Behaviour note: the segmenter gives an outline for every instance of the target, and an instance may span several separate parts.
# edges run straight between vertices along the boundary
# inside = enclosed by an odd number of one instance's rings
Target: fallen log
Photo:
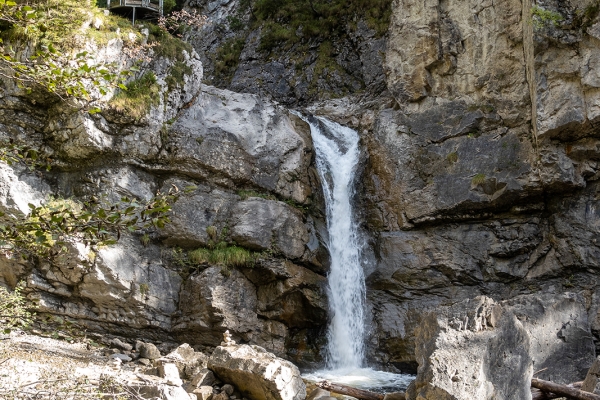
[[[321,381],[315,385],[321,388],[333,392],[354,397],[360,400],[383,400],[385,396],[381,394],[365,390],[356,388],[327,381]]]
[[[547,381],[541,380],[536,378],[532,378],[531,386],[540,390],[558,395],[561,395],[561,397],[566,397],[570,399],[581,400],[600,400],[600,396],[589,392],[585,392],[576,388]]]
[[[533,389],[532,390],[532,400],[550,400],[565,397],[562,395],[557,395],[559,394],[545,392],[535,388]],[[581,389],[583,382],[577,382],[566,385],[567,387],[571,387],[577,389]]]

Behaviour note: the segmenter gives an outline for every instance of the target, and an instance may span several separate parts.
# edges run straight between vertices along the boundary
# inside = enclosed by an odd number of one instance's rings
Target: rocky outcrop
[[[445,312],[433,313],[426,317],[416,331],[416,355],[420,362],[417,378],[408,388],[407,399],[459,399],[530,399],[530,384],[533,371],[533,361],[530,354],[531,344],[526,330],[514,314],[496,304],[489,298],[477,298],[473,301],[460,303],[450,308]]]
[[[300,375],[298,368],[289,362],[278,358],[258,346],[238,345],[218,346],[209,359],[208,367],[217,374],[219,378],[236,386],[241,393],[253,399],[282,400],[303,400],[306,396],[306,387]]]
[[[521,315],[525,329],[530,310],[548,310],[574,307],[569,312],[578,322],[553,320],[545,329],[560,337],[598,337],[595,275],[596,271],[595,212],[597,190],[595,110],[595,51],[590,50],[597,41],[593,27],[598,21],[590,1],[562,3],[550,2],[535,5],[525,2],[505,2],[501,4],[433,1],[417,4],[407,1],[394,2],[386,56],[387,86],[394,99],[362,104],[367,110],[360,119],[347,116],[358,111],[345,100],[317,105],[314,109],[358,128],[366,149],[365,167],[359,180],[363,218],[372,236],[375,265],[367,270],[367,295],[376,327],[369,352],[372,357],[406,371],[416,371],[415,336],[426,312],[484,294],[500,301],[527,295],[527,316]],[[530,355],[537,369],[546,357],[564,357],[572,381],[583,379],[589,359],[571,359],[560,351],[551,356],[535,345]],[[559,369],[550,367],[546,379],[561,380]],[[584,348],[594,355],[589,339]],[[529,332],[533,344],[536,332]]]
[[[232,226],[231,231],[232,239],[242,246],[257,250],[267,250],[272,249],[283,254],[286,258],[293,259],[301,258],[305,251],[305,246],[309,238],[308,231],[302,221],[302,214],[280,202],[275,202],[257,198],[237,203],[233,213]]]
[[[582,378],[594,361],[593,341],[589,334],[589,326],[581,298],[569,294],[557,296],[547,295],[524,295],[499,303],[487,297],[481,296],[429,313],[415,330],[417,359],[422,360],[419,364],[417,379],[409,386],[407,399],[524,399],[530,397],[530,382],[533,371],[544,375],[544,379],[567,384]]]
[[[239,340],[263,346],[281,356],[301,342],[323,329],[326,319],[323,280],[328,255],[320,241],[321,217],[307,214],[308,207],[318,208],[318,179],[311,164],[313,149],[307,124],[280,106],[253,95],[235,93],[201,84],[202,66],[195,52],[183,55],[185,65],[192,70],[179,85],[169,86],[166,79],[174,61],[159,57],[144,65],[142,71],[153,70],[161,89],[159,103],[151,106],[148,115],[138,120],[108,108],[92,116],[61,105],[32,101],[15,87],[3,87],[0,96],[0,137],[38,149],[41,155],[53,158],[52,170],[35,172],[16,166],[0,165],[0,199],[2,210],[27,213],[28,203],[39,204],[50,196],[83,200],[93,197],[110,204],[124,197],[148,200],[159,190],[165,192],[174,186],[185,192],[173,206],[170,222],[163,231],[146,232],[146,237],[124,232],[118,244],[95,251],[76,245],[68,261],[59,263],[40,262],[35,265],[3,258],[0,264],[0,283],[13,286],[21,279],[26,279],[28,296],[39,301],[41,313],[59,315],[75,325],[91,331],[155,341],[185,340],[192,345],[211,348],[219,344],[222,332],[229,328]],[[216,237],[228,246],[243,245],[257,259],[251,272],[222,265],[194,264],[187,258],[187,251],[212,246]],[[268,224],[248,235],[256,203],[269,214]],[[322,359],[316,346],[301,346],[315,363]],[[264,279],[245,277],[263,273]],[[265,293],[277,293],[266,301]],[[255,236],[266,240],[254,243]]]
[[[256,21],[255,3],[235,0],[190,0],[185,2],[187,7],[198,10],[207,16],[210,23],[200,31],[191,35],[190,42],[201,56],[207,72],[207,77],[213,85],[244,93],[253,93],[290,105],[303,104],[322,99],[337,98],[351,93],[364,92],[375,94],[385,89],[384,61],[386,48],[386,36],[373,25],[385,25],[389,15],[387,7],[375,16],[368,16],[371,4],[363,4],[359,15],[342,18],[337,15],[328,18],[339,18],[337,30],[328,30],[325,35],[314,37],[302,34],[302,28],[282,36],[273,25],[273,21]],[[277,45],[266,49],[261,46],[261,41],[268,36],[276,36]],[[315,14],[313,23],[323,25],[324,15]],[[380,2],[376,7],[381,7],[386,2]],[[291,44],[285,42],[286,37],[290,39]]]

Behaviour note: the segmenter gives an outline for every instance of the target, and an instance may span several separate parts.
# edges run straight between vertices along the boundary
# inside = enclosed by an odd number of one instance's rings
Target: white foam
[[[352,369],[344,368],[346,369],[328,370],[322,370],[303,375],[304,379],[311,382],[319,382],[325,380],[331,382],[368,390],[379,390],[385,388],[393,390],[405,390],[408,385],[415,378],[412,375],[398,374],[382,371],[377,371],[370,368],[362,368]]]

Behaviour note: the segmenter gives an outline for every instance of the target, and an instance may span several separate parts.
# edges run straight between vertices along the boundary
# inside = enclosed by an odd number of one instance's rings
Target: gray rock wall
[[[154,71],[162,88],[161,101],[139,122],[108,108],[93,116],[57,105],[39,104],[18,91],[5,87],[0,94],[0,125],[6,128],[1,135],[37,149],[54,160],[50,172],[0,166],[0,200],[3,210],[27,212],[28,203],[40,204],[51,196],[84,200],[93,196],[112,203],[123,197],[149,199],[159,190],[166,191],[173,186],[190,189],[173,205],[171,223],[161,230],[149,233],[148,243],[135,234],[124,234],[118,244],[95,251],[77,244],[68,259],[52,263],[44,261],[28,264],[3,258],[0,268],[0,283],[13,287],[18,280],[26,280],[28,297],[39,299],[40,313],[62,316],[82,330],[160,341],[183,341],[209,349],[219,344],[224,330],[230,330],[236,340],[265,347],[276,354],[315,364],[322,361],[318,334],[327,321],[323,273],[329,260],[320,240],[323,222],[319,209],[319,183],[311,163],[313,152],[308,125],[282,107],[253,95],[239,94],[200,84],[203,69],[196,52],[186,58],[194,74],[187,77],[183,86],[169,91],[164,79],[171,61],[160,58],[143,67]],[[213,246],[214,231],[220,240],[252,250],[259,260],[247,268],[192,263],[186,256],[187,251]]]

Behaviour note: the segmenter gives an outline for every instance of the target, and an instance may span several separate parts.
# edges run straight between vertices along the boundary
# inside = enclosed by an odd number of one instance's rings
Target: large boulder
[[[503,302],[496,302],[484,295],[460,302],[448,307],[439,307],[425,316],[414,331],[416,344],[416,358],[419,362],[417,378],[408,389],[408,399],[529,399],[531,376],[533,369],[541,371],[535,377],[564,384],[582,380],[594,359],[594,346],[583,297],[572,292],[557,295],[547,294],[518,296]]]
[[[263,199],[258,197],[239,202],[233,210],[231,238],[241,245],[257,250],[267,250],[272,249],[281,253],[289,258],[300,258],[304,253],[305,247],[309,240],[309,233],[302,220],[302,213],[282,202]]]
[[[296,366],[290,362],[277,357],[258,346],[240,345],[218,346],[210,357],[208,367],[217,374],[219,378],[236,386],[243,395],[255,400],[304,400],[306,396],[306,387]]]
[[[530,398],[530,382],[533,372],[533,360],[529,354],[530,346],[529,336],[520,321],[510,312],[502,308],[486,297],[479,297],[473,300],[461,303],[436,313],[431,313],[416,331],[416,356],[420,363],[417,378],[408,388],[407,400],[492,400],[520,400]]]

